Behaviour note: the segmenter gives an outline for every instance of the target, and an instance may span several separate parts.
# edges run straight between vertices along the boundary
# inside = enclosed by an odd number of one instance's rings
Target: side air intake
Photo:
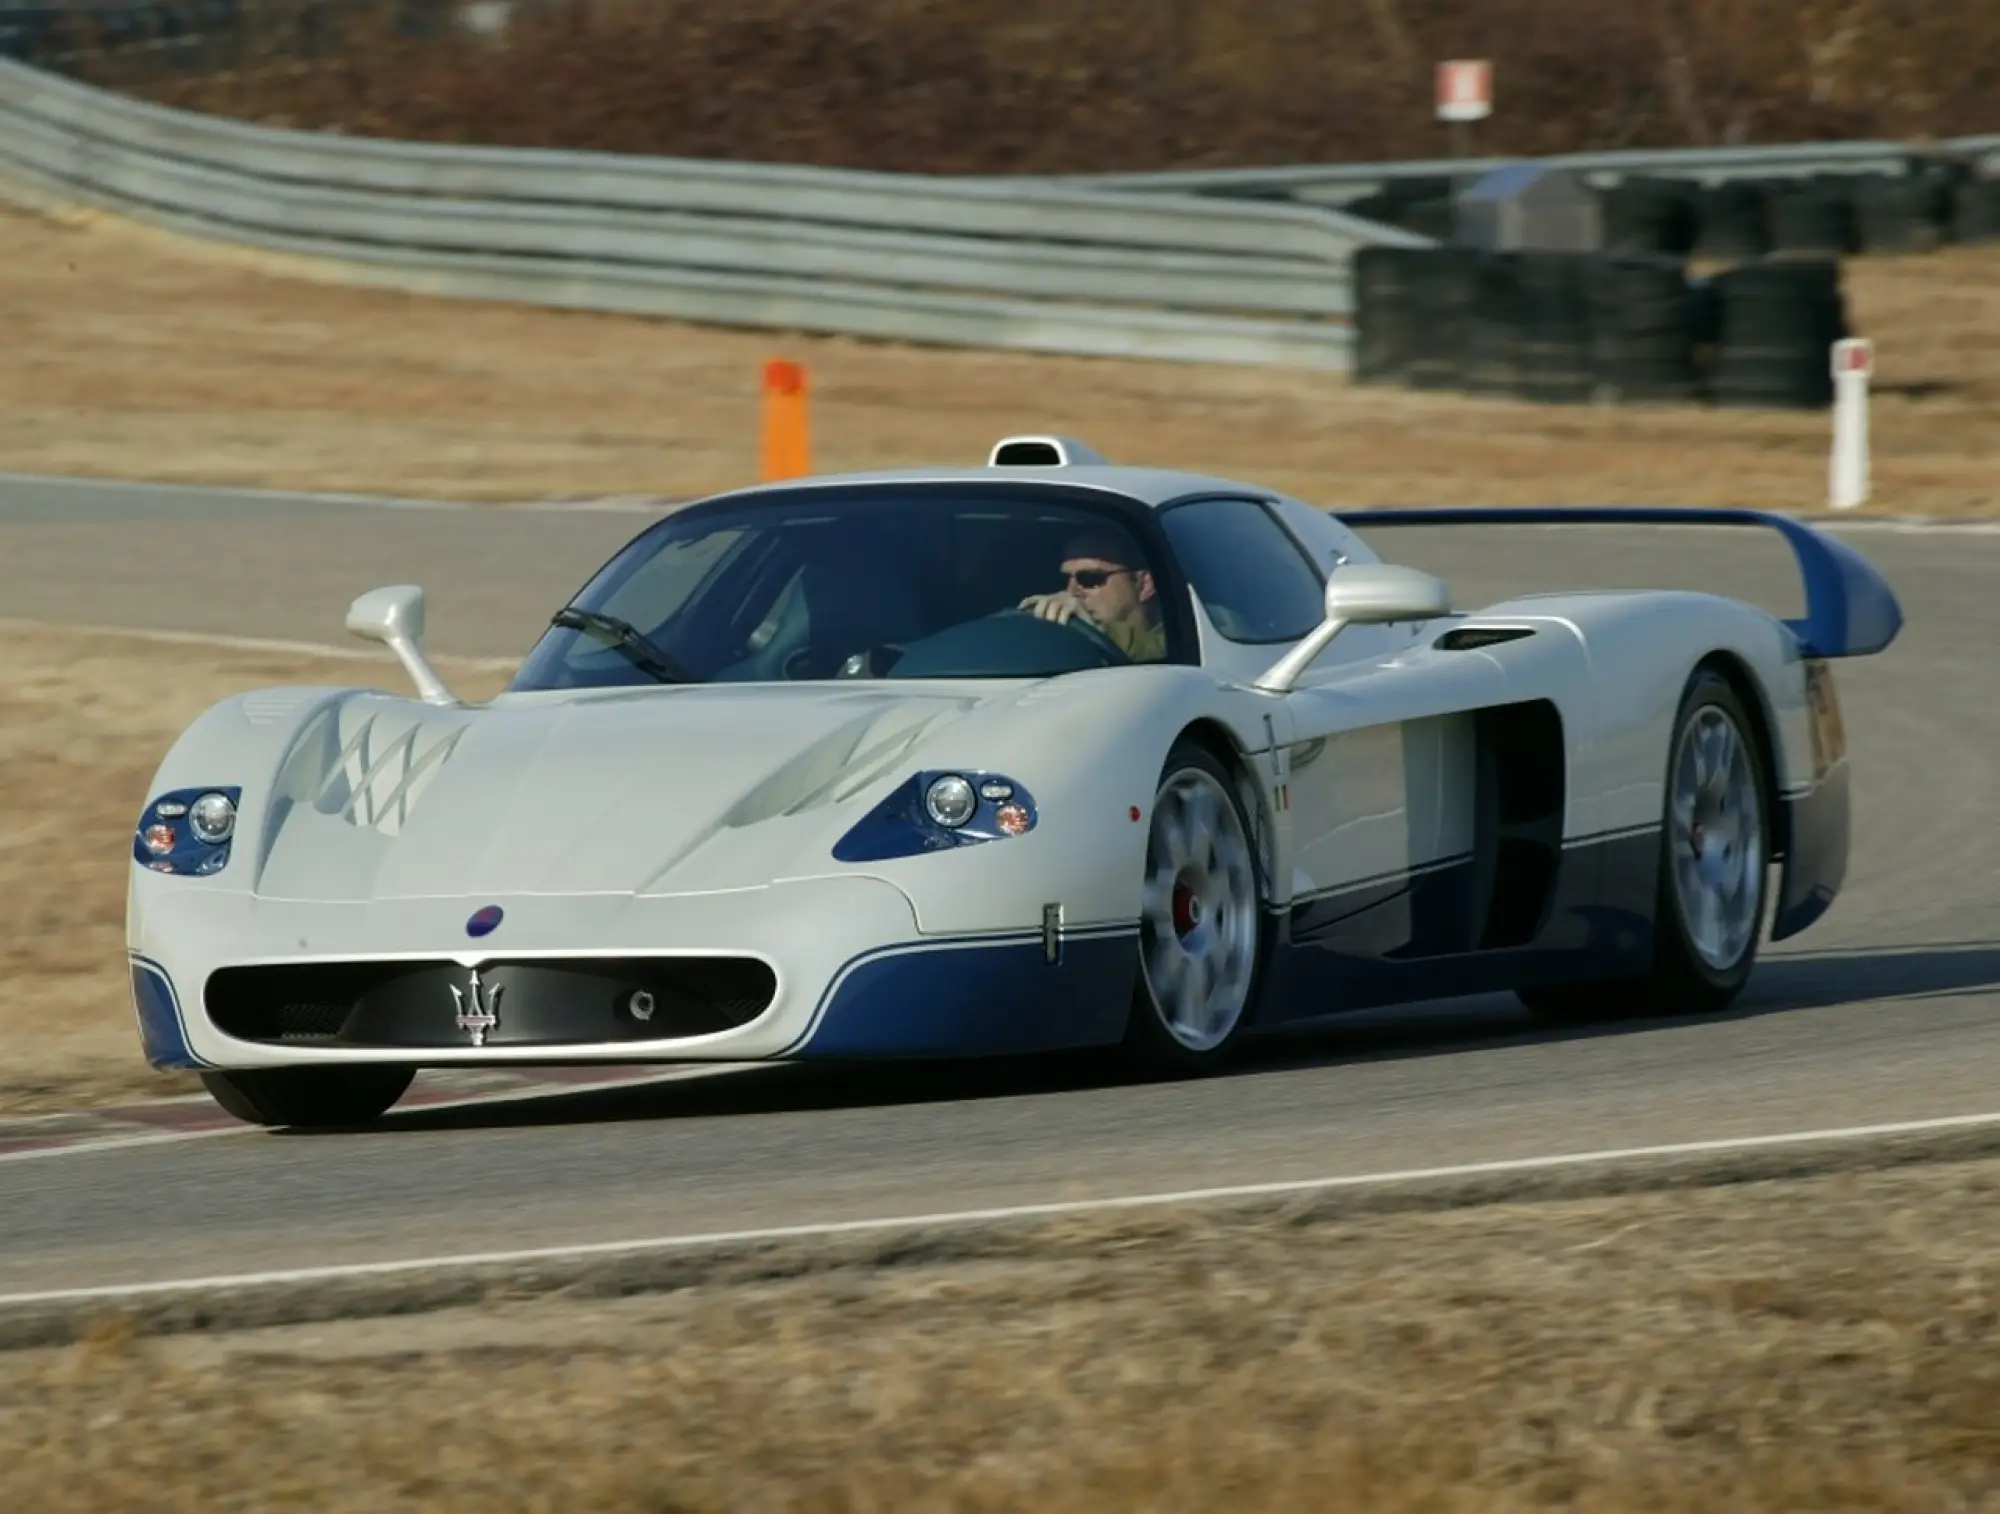
[[[1080,440],[1062,436],[1017,436],[1002,439],[993,447],[988,459],[989,467],[1052,467],[1083,465],[1105,465],[1106,459]]]

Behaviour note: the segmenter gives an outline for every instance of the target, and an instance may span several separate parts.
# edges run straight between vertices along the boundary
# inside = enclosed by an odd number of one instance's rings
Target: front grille
[[[224,968],[211,976],[204,988],[204,1006],[217,1029],[234,1038],[258,1043],[370,1048],[455,1048],[474,1044],[475,1034],[487,1045],[566,1045],[683,1039],[738,1028],[765,1012],[775,997],[776,977],[766,963],[741,957],[630,957],[499,960],[480,966],[476,995],[472,972],[454,963],[436,961],[309,963]],[[492,1023],[476,1029],[458,1022],[466,1013],[492,1015]]]
[[[278,1039],[289,1041],[308,1041],[334,1038],[339,1035],[352,1008],[351,1003],[331,1002],[285,1002],[274,1007],[273,1023]]]

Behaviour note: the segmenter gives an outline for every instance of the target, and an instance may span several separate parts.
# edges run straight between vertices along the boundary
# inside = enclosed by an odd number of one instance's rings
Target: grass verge
[[[593,1508],[610,1514],[721,1509],[1348,1510],[1392,1514],[1548,1509],[1693,1514],[1723,1509],[1934,1513],[2000,1507],[2000,1330],[1991,1259],[2000,1243],[2000,1162],[1985,1161],[1709,1189],[1346,1219],[1241,1220],[1193,1211],[1070,1221],[1039,1255],[944,1265],[916,1256],[868,1274],[726,1284],[612,1301],[509,1301],[431,1315],[229,1334],[140,1337],[109,1321],[80,1346],[12,1354],[0,1375],[0,1462],[18,1506],[95,1510],[297,1505],[332,1510]]]
[[[1673,407],[1552,406],[1360,387],[1327,373],[923,349],[842,339],[707,329],[627,317],[417,297],[313,281],[333,276],[296,261],[228,251],[85,215],[63,224],[0,211],[0,309],[8,310],[8,361],[0,366],[0,468],[133,479],[492,500],[595,495],[689,496],[756,480],[760,364],[780,352],[807,362],[813,385],[814,467],[825,470],[979,461],[999,434],[1052,429],[1084,435],[1114,459],[1249,477],[1331,507],[1419,503],[1653,503],[1824,510],[1831,425],[1826,414]],[[1854,325],[1879,344],[1873,430],[1874,511],[1945,516],[2000,512],[2000,369],[1991,356],[2000,321],[2000,246],[1850,263],[1846,278]]]

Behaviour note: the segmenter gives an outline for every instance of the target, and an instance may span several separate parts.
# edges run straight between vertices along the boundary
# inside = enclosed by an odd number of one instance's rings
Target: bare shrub
[[[1083,0],[544,0],[520,0],[504,34],[478,34],[433,0],[351,0],[332,22],[323,0],[246,0],[247,30],[202,62],[171,66],[143,50],[72,60],[78,72],[172,103],[286,124],[408,138],[948,172],[1066,172],[1406,157],[1448,153],[1452,142],[1432,113],[1432,66],[1438,59],[1479,55],[1496,60],[1496,115],[1468,134],[1473,151],[1518,152],[1867,137],[1908,139],[1992,130],[2000,123],[2000,11],[1983,0],[1287,0],[1160,0],[1144,6],[1091,5]]]

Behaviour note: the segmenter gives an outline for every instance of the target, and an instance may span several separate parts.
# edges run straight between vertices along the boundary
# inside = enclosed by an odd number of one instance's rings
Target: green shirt
[[[1162,661],[1166,657],[1166,638],[1163,626],[1123,621],[1117,621],[1100,626],[1100,630],[1111,640],[1134,662]]]

